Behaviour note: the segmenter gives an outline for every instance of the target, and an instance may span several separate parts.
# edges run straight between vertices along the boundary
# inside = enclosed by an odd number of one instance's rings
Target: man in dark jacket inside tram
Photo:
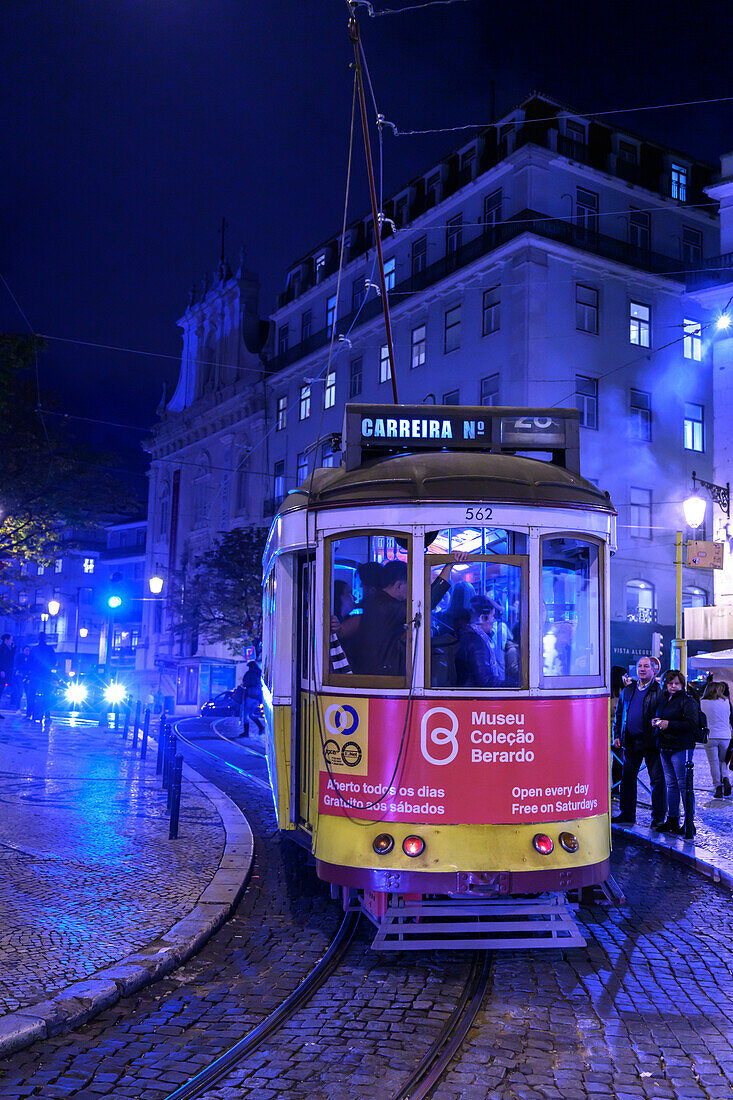
[[[666,785],[656,735],[652,722],[662,695],[662,690],[655,678],[651,657],[641,656],[637,663],[637,680],[624,687],[619,698],[613,721],[613,743],[616,748],[623,747],[623,762],[620,789],[620,813],[612,819],[615,824],[634,824],[636,816],[638,775],[642,762],[646,762],[651,788],[652,814],[652,828],[659,828],[666,819]]]

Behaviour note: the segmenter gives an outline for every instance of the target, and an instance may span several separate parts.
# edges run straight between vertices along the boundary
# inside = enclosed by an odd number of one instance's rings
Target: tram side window
[[[602,671],[600,633],[600,552],[597,544],[569,537],[550,537],[544,539],[542,545],[542,625],[543,645],[542,658],[544,679],[581,678],[599,677]]]
[[[372,678],[381,676],[405,680],[408,648],[408,624],[410,620],[409,536],[365,534],[343,538],[331,538],[330,543],[330,643],[329,663],[331,674]]]
[[[276,565],[272,566],[264,585],[263,646],[263,666],[262,671],[263,679],[268,689],[272,691],[273,681],[273,666],[276,656],[275,650],[276,642],[276,634],[274,629],[275,621],[276,577]]]
[[[445,566],[435,565],[430,568],[431,588],[433,592],[442,575],[447,586],[431,613],[430,648],[430,679],[432,687],[483,688],[509,688],[523,686],[522,641],[522,565],[467,557],[465,561],[451,565],[449,575],[445,577]]]

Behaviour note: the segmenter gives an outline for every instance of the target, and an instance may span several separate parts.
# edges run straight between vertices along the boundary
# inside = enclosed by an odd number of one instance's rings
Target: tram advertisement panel
[[[429,820],[434,824],[507,824],[589,817],[608,812],[608,698],[597,697],[492,701],[413,699],[396,698],[320,697],[322,747],[319,788],[320,813],[355,816],[365,819],[404,822]]]

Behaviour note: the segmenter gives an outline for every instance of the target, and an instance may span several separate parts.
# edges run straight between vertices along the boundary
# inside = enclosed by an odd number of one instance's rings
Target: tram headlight
[[[394,841],[392,836],[386,833],[381,833],[373,840],[373,848],[376,854],[385,854],[390,852],[394,846]]]
[[[548,855],[554,850],[554,844],[551,838],[545,834],[540,833],[534,835],[532,842],[535,849],[539,854]]]
[[[425,843],[423,839],[414,835],[404,838],[402,847],[405,854],[411,857],[415,857],[421,855],[425,848]]]
[[[578,852],[579,844],[578,838],[570,832],[565,831],[560,833],[559,837],[559,841],[564,850],[570,853]]]

